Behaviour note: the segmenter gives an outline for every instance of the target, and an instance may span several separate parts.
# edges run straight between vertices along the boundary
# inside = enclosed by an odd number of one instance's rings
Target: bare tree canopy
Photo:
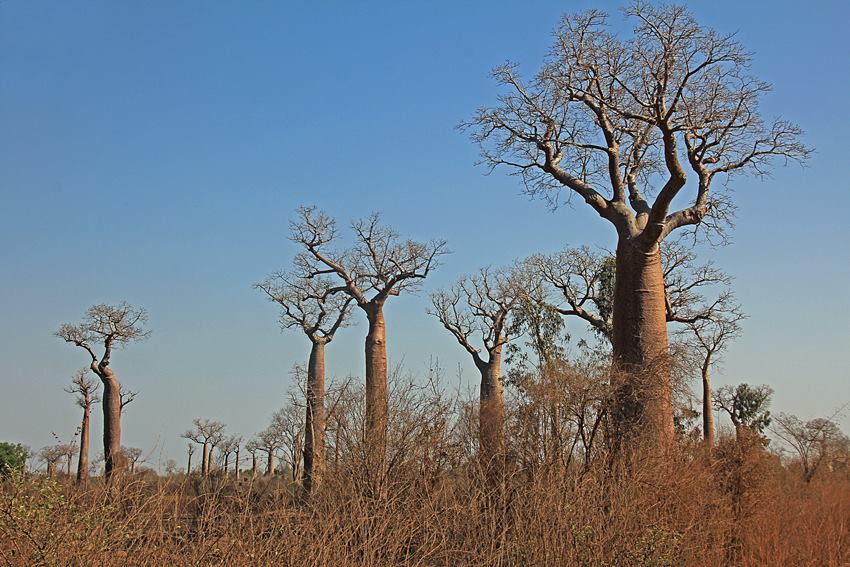
[[[568,188],[624,234],[641,239],[647,248],[678,227],[705,223],[707,228],[721,228],[729,209],[721,188],[713,188],[714,178],[748,172],[765,176],[774,160],[805,162],[811,152],[800,140],[801,128],[784,119],[765,122],[759,111],[760,100],[771,86],[750,74],[750,55],[731,34],[722,34],[698,24],[684,6],[657,6],[637,0],[623,11],[635,24],[631,37],[623,39],[611,32],[608,14],[597,10],[566,16],[557,28],[551,50],[537,74],[527,82],[519,76],[517,64],[509,63],[496,68],[492,74],[503,90],[495,106],[482,108],[464,126],[480,145],[484,159],[491,167],[505,165],[521,175],[529,193],[551,195],[553,189]],[[672,201],[685,186],[688,168],[697,180],[690,206],[671,212]]]
[[[792,414],[781,413],[778,417],[774,418],[771,430],[778,437],[795,453],[799,460],[805,482],[811,482],[814,477],[824,465],[829,465],[831,460],[843,457],[847,452],[850,442],[834,420],[835,415],[829,418],[817,418],[805,421]]]

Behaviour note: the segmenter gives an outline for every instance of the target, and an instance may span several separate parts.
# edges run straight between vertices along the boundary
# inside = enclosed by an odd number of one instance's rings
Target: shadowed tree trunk
[[[481,375],[480,392],[479,437],[483,454],[488,461],[503,452],[504,446],[505,408],[504,392],[501,374],[501,346],[490,352],[490,357],[488,363],[482,363],[479,369]]]
[[[267,463],[265,475],[271,477],[275,474],[275,456],[273,451],[268,451]]]
[[[188,454],[187,465],[186,474],[189,475],[191,474],[192,458],[194,451],[194,446],[190,444],[189,443],[188,450]]]
[[[312,345],[307,374],[307,408],[303,459],[304,463],[304,489],[309,493],[319,483],[325,464],[325,443],[324,434],[325,426],[324,403],[325,375],[324,352],[325,343],[321,341],[314,341]]]
[[[78,464],[76,480],[77,484],[85,484],[88,478],[89,458],[88,459],[89,451],[90,420],[91,408],[88,404],[83,411],[83,416],[81,425],[80,444],[80,450],[78,460]]]
[[[707,357],[702,367],[702,383],[703,395],[702,404],[704,441],[707,447],[712,448],[715,446],[715,428],[713,408],[712,392],[710,378],[710,358]]]

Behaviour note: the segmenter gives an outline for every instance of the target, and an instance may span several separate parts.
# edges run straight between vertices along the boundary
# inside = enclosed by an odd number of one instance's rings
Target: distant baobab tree
[[[529,194],[549,196],[555,203],[564,188],[611,224],[617,236],[612,332],[615,390],[611,416],[618,447],[637,439],[663,451],[674,437],[671,378],[666,362],[668,342],[663,274],[659,245],[670,233],[687,227],[721,235],[733,210],[724,183],[740,173],[766,174],[775,160],[805,162],[811,151],[800,141],[801,128],[781,118],[766,124],[759,114],[759,101],[770,87],[750,74],[750,55],[735,39],[734,34],[721,34],[700,25],[684,7],[633,2],[624,13],[636,23],[630,38],[619,38],[609,27],[607,14],[596,10],[565,17],[557,28],[552,48],[535,77],[524,81],[512,62],[494,69],[493,76],[503,89],[495,106],[481,107],[470,121],[464,123],[489,167],[505,166],[521,176]],[[693,191],[689,206],[673,211],[673,202],[689,186]],[[686,184],[689,172],[696,182]]]
[[[125,302],[117,305],[98,304],[89,308],[83,321],[79,325],[63,324],[55,334],[60,338],[85,350],[91,357],[90,369],[100,378],[103,385],[102,404],[104,416],[104,444],[105,473],[108,479],[117,471],[125,467],[126,459],[121,455],[120,446],[121,428],[120,424],[122,403],[120,383],[110,365],[113,349],[148,337],[150,332],[143,328],[148,319],[144,308],[135,308]],[[102,353],[99,358],[95,350],[98,344],[102,345]]]
[[[236,454],[242,441],[241,437],[234,436],[230,436],[223,439],[220,444],[220,454],[223,470],[223,476],[226,477],[229,475],[229,470],[230,456]],[[237,464],[237,470],[238,468],[238,462]]]
[[[55,475],[57,463],[63,458],[66,452],[65,446],[60,444],[43,447],[38,454],[38,458],[46,463],[48,478],[53,478]]]
[[[194,443],[190,441],[187,445],[187,456],[188,454],[187,462],[187,466],[186,473],[187,475],[191,474],[192,461],[192,457],[195,451],[195,447]]]
[[[251,456],[251,477],[256,478],[258,471],[257,453],[260,449],[259,448],[256,440],[249,440],[245,445],[245,449]]]
[[[186,431],[180,436],[202,446],[202,458],[201,473],[203,477],[209,476],[211,469],[211,453],[214,446],[221,442],[225,426],[222,422],[197,418],[193,420],[193,429]]]
[[[511,338],[511,313],[528,291],[529,284],[521,279],[522,271],[518,269],[490,269],[486,268],[473,275],[461,278],[451,289],[438,291],[432,295],[432,306],[429,310],[471,356],[480,376],[479,441],[484,462],[489,463],[501,455],[505,444],[504,436],[505,406],[501,367],[503,349]]]
[[[80,436],[79,453],[76,480],[77,484],[83,484],[87,481],[89,472],[89,451],[90,421],[92,405],[100,401],[98,393],[98,383],[88,376],[89,368],[83,368],[78,371],[74,377],[70,386],[64,391],[77,395],[77,403],[83,412],[80,428]]]
[[[351,249],[344,251],[331,249],[337,236],[336,221],[313,207],[300,207],[298,211],[298,220],[291,223],[291,239],[305,249],[296,258],[296,264],[303,277],[311,278],[328,275],[338,278],[338,284],[330,292],[342,292],[350,296],[367,317],[368,329],[365,342],[366,418],[366,435],[369,446],[372,471],[378,479],[384,475],[388,408],[386,329],[383,309],[387,299],[404,291],[411,292],[418,290],[424,280],[438,264],[440,257],[448,252],[446,242],[439,239],[424,243],[408,240],[402,241],[396,231],[381,224],[379,214],[373,214],[366,219],[353,222],[352,227],[355,234],[355,243]]]
[[[308,494],[319,481],[325,466],[325,417],[324,406],[325,384],[325,348],[333,339],[337,331],[345,324],[352,298],[348,293],[332,292],[335,282],[319,275],[309,278],[278,272],[255,286],[281,307],[280,325],[284,328],[300,328],[312,343],[307,370],[306,399],[307,403],[303,456],[304,464],[304,489]]]
[[[142,449],[134,447],[122,447],[122,451],[125,456],[128,460],[130,474],[135,474],[136,465],[140,460],[143,454]]]

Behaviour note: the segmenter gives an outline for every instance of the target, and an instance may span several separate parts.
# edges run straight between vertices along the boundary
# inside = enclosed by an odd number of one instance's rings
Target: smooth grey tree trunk
[[[101,373],[100,377],[104,387],[102,401],[104,420],[103,435],[105,466],[105,475],[108,480],[121,470],[126,468],[126,460],[121,453],[121,426],[120,422],[121,414],[120,385],[114,374],[107,368],[105,372]]]
[[[319,484],[325,465],[324,414],[324,376],[325,372],[324,357],[325,342],[321,341],[313,341],[308,367],[307,382],[307,405],[304,450],[303,449],[304,478],[303,487],[308,494]]]
[[[89,458],[89,444],[91,405],[88,401],[83,409],[83,416],[81,425],[80,440],[80,445],[76,480],[77,484],[85,484],[88,478]]]

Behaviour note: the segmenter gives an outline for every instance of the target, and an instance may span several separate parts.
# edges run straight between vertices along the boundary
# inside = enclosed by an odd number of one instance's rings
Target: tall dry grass
[[[724,438],[710,457],[687,436],[669,456],[648,458],[639,451],[614,461],[604,453],[604,439],[592,447],[577,443],[557,443],[541,432],[551,415],[535,423],[533,403],[513,404],[507,456],[494,482],[491,468],[476,461],[474,407],[451,398],[430,384],[394,388],[387,474],[377,476],[369,468],[361,436],[363,413],[356,394],[330,421],[338,430],[329,433],[329,462],[320,487],[307,501],[296,482],[284,476],[234,479],[141,474],[120,477],[111,487],[94,478],[86,488],[36,475],[3,480],[0,501],[0,563],[7,565],[162,565],[471,566],[577,565],[588,566],[850,566],[850,480],[846,472],[825,470],[810,483],[766,449],[758,438]],[[576,430],[559,430],[555,433],[568,439]],[[541,405],[551,407],[550,397]]]

